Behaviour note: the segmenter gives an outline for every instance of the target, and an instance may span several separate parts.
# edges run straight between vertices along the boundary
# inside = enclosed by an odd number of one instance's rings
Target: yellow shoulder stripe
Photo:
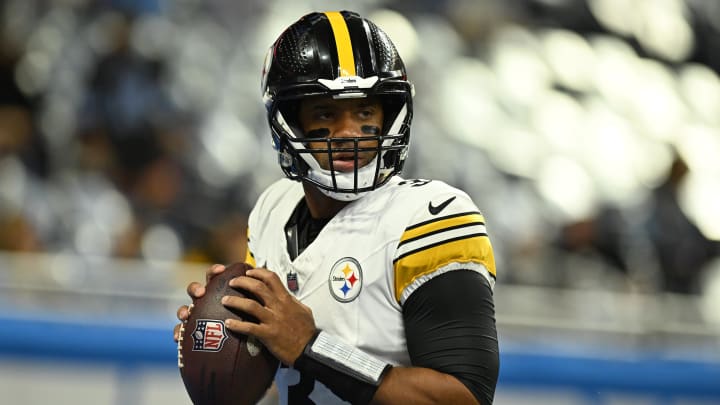
[[[348,28],[344,18],[340,12],[334,11],[336,12],[325,12],[326,15],[331,25],[333,32],[337,49],[339,65],[339,76],[356,76],[355,64],[352,45]]]
[[[472,262],[482,264],[492,276],[496,275],[494,256],[490,240],[486,235],[475,234],[442,243],[429,246],[400,258],[394,264],[395,281],[394,286],[395,299],[399,302],[403,291],[418,278],[432,273],[437,269],[452,263],[467,263]]]

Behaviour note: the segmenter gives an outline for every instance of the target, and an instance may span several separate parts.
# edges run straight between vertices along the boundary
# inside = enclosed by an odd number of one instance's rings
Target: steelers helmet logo
[[[360,293],[362,286],[362,272],[359,262],[353,258],[346,257],[339,260],[334,264],[330,273],[328,282],[330,291],[334,298],[341,302],[349,302],[355,299]]]

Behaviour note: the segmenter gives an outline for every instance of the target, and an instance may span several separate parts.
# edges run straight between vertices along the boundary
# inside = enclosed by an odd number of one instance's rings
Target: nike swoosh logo
[[[437,215],[438,214],[450,204],[456,197],[457,196],[453,196],[439,205],[437,206],[433,206],[431,201],[430,203],[429,201],[428,208],[429,212],[433,215]]]

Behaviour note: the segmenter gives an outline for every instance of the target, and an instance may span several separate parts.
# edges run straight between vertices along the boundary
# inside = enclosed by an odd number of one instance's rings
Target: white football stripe
[[[400,304],[403,305],[409,296],[422,285],[433,278],[451,271],[462,270],[470,270],[478,272],[484,276],[488,281],[492,290],[494,291],[495,282],[495,278],[491,276],[489,272],[485,266],[479,263],[472,262],[470,263],[451,263],[445,266],[441,267],[430,273],[417,278],[402,291],[400,300]]]
[[[486,226],[482,224],[477,224],[460,228],[448,230],[420,238],[411,242],[406,243],[399,247],[394,258],[395,259],[409,252],[437,243],[439,243],[445,240],[457,238],[473,234],[486,233]]]

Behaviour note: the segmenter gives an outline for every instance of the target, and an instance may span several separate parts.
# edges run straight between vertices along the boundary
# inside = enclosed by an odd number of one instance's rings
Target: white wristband
[[[326,365],[365,381],[374,384],[378,384],[384,371],[389,364],[372,356],[353,346],[347,344],[335,337],[323,331],[321,331],[310,347],[308,355],[320,362]]]

